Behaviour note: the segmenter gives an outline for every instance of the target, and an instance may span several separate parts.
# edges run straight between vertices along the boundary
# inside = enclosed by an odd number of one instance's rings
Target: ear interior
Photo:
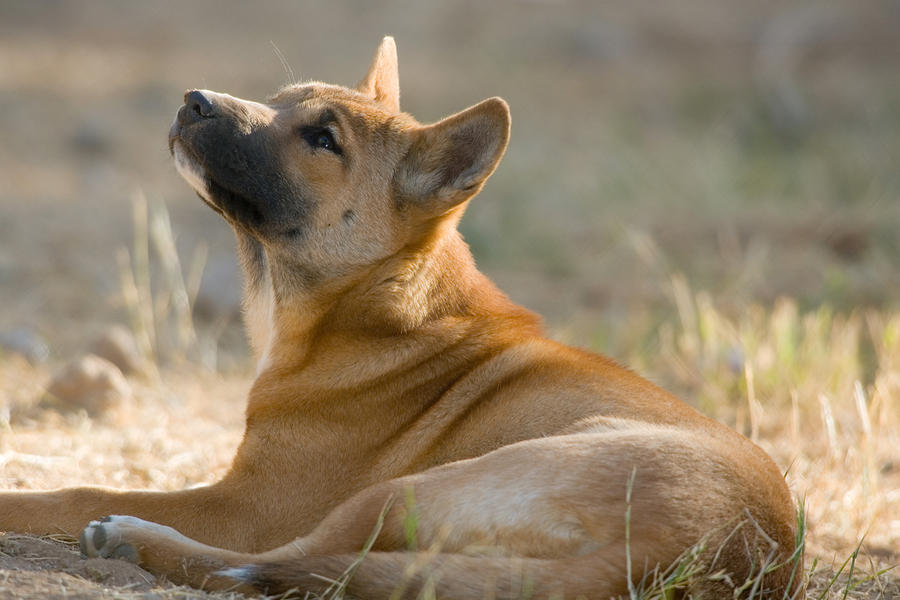
[[[395,190],[400,203],[418,205],[430,211],[443,212],[477,193],[498,164],[508,144],[510,125],[510,115],[507,103],[499,98],[491,98],[429,126],[422,127],[412,132],[413,139],[408,152],[395,174]]]
[[[373,99],[391,112],[396,113],[400,111],[399,104],[399,81],[397,51],[393,37],[388,36],[383,39],[376,52],[367,74],[357,86],[357,90]]]

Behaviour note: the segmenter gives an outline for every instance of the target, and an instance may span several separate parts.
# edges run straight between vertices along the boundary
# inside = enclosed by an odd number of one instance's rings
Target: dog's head
[[[306,269],[334,275],[387,258],[461,212],[461,205],[478,192],[505,152],[509,134],[509,112],[505,101],[494,97],[434,124],[422,126],[408,115],[400,112],[396,49],[392,38],[384,38],[366,76],[355,89],[315,82],[287,86],[263,104],[205,90],[188,91],[169,134],[169,143],[178,171],[210,206],[281,259],[304,264]]]

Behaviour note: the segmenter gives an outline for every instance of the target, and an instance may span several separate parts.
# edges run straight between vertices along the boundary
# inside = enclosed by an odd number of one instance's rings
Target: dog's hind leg
[[[441,553],[374,552],[361,558],[359,554],[310,556],[294,561],[264,563],[222,570],[219,574],[240,583],[238,589],[273,594],[296,592],[322,594],[341,586],[348,596],[372,600],[411,599],[432,597],[444,600],[477,600],[490,597],[496,600],[605,599],[627,591],[624,572],[618,563],[606,563],[601,555],[552,559],[482,556]],[[610,554],[620,554],[624,549],[610,549]]]
[[[83,553],[91,557],[122,558],[136,563],[173,582],[210,590],[229,590],[253,593],[278,594],[293,591],[321,594],[338,584],[352,596],[370,599],[415,598],[430,587],[438,598],[487,598],[518,600],[524,598],[607,598],[625,587],[624,572],[617,560],[605,565],[603,556],[589,556],[555,560],[422,552],[370,552],[364,555],[359,551],[336,554],[305,554],[300,541],[263,554],[242,554],[208,546],[190,539],[170,528],[127,516],[114,516],[87,527],[81,541]],[[607,553],[620,557],[623,548],[609,548]]]
[[[192,540],[170,528],[127,516],[114,516],[88,525],[80,541],[84,555],[130,560],[173,582],[210,590],[228,590],[249,593],[279,594],[296,591],[322,594],[341,585],[350,596],[370,599],[418,598],[424,590],[433,590],[437,598],[457,599],[488,598],[512,600],[550,598],[607,598],[626,589],[626,572],[621,561],[626,547],[619,543],[585,556],[550,559],[482,555],[476,556],[435,551],[439,546],[420,552],[370,550],[362,553],[355,543],[370,524],[367,519],[344,521],[340,531],[335,531],[330,523],[317,531],[324,533],[331,528],[336,553],[318,554],[313,535],[262,554],[244,554],[211,547]],[[365,535],[374,536],[374,548],[392,544],[389,539],[398,537],[396,529],[379,536],[378,520],[389,518],[386,511],[373,510],[376,517],[375,529]]]
[[[578,579],[558,558],[591,554],[602,548],[578,520],[576,504],[566,499],[576,494],[582,465],[567,465],[575,475],[567,477],[559,470],[564,461],[588,459],[593,438],[581,436],[569,445],[568,436],[551,441],[535,440],[506,447],[478,458],[456,462],[368,487],[335,508],[309,535],[262,554],[240,554],[201,544],[169,528],[133,518],[117,516],[90,524],[82,536],[82,549],[87,556],[124,557],[175,582],[215,589],[251,586],[279,588],[302,584],[311,590],[322,590],[323,581],[338,579],[356,562],[370,537],[369,554],[355,569],[351,584],[366,598],[388,597],[401,586],[408,585],[411,591],[439,580],[453,586],[443,595],[453,598],[457,585],[469,590],[505,586],[518,594],[525,585],[547,590]],[[606,503],[617,514],[615,530],[624,530],[624,482],[609,488],[608,496],[591,498],[590,505]],[[621,586],[624,582],[624,562],[620,560],[604,569],[592,566],[592,585]],[[621,558],[622,550],[615,540],[608,540],[606,551]],[[495,554],[499,552],[529,557],[512,559]],[[495,555],[482,556],[488,546]],[[518,568],[522,576],[509,580]],[[417,546],[422,552],[407,552]],[[473,558],[468,552],[482,553]]]
[[[741,583],[753,573],[760,552],[779,562],[793,552],[792,514],[786,519],[766,503],[766,491],[737,481],[728,465],[718,461],[718,450],[707,451],[687,432],[648,425],[531,440],[514,444],[474,459],[460,461],[371,486],[338,506],[308,535],[282,547],[259,554],[239,554],[205,546],[152,524],[120,519],[95,524],[85,533],[87,555],[124,556],[174,581],[217,589],[250,587],[271,593],[293,589],[320,593],[335,581],[341,581],[349,594],[368,598],[413,597],[431,587],[439,598],[607,597],[628,592],[628,571],[635,582],[657,566],[667,566],[708,533],[716,532],[703,559]],[[754,538],[752,526],[726,537],[745,512],[764,533]],[[772,590],[784,585],[771,577],[766,585]],[[716,440],[704,439],[711,448]],[[728,545],[718,552],[724,538]]]

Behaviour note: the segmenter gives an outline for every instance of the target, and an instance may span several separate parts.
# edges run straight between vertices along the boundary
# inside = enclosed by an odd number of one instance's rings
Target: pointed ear
[[[396,197],[400,205],[417,205],[432,214],[441,214],[476,194],[498,164],[508,144],[510,125],[509,107],[504,100],[494,97],[431,125],[412,130],[410,148],[395,173],[394,182]]]
[[[393,37],[388,36],[383,39],[376,52],[368,72],[356,89],[360,92],[372,98],[393,113],[399,112],[399,84],[397,50]]]

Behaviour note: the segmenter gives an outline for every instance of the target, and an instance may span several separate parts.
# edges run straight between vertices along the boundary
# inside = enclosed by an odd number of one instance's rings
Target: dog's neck
[[[320,341],[338,335],[377,342],[435,329],[429,325],[449,320],[469,320],[475,316],[511,317],[531,334],[540,333],[539,317],[513,303],[477,270],[471,253],[455,227],[455,220],[447,219],[420,240],[363,273],[306,287],[296,285],[296,266],[282,263],[267,253],[261,244],[240,230],[236,230],[244,278],[244,307],[247,330],[257,363],[257,375],[272,367],[296,367],[302,364]]]

